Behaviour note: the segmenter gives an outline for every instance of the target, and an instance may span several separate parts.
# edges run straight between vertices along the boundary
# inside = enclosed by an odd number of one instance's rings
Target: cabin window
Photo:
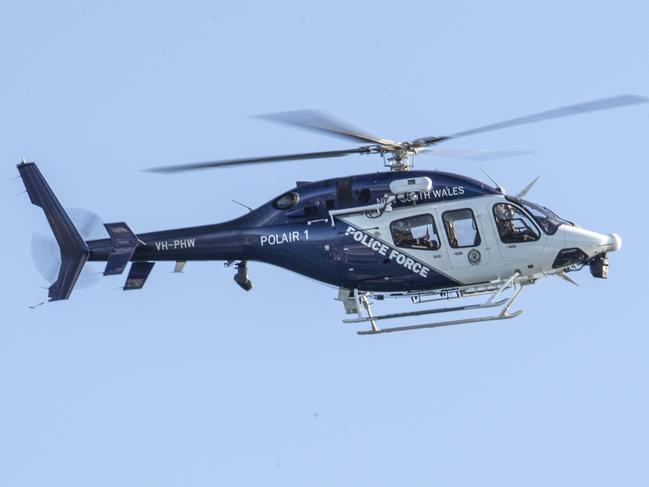
[[[517,243],[535,241],[539,239],[540,235],[538,231],[530,219],[520,208],[508,203],[499,203],[493,206],[494,217],[500,238],[503,243]]]
[[[393,221],[390,225],[391,234],[395,245],[399,247],[426,250],[438,250],[440,246],[437,230],[432,215],[425,214]]]
[[[353,203],[352,182],[350,178],[342,178],[337,180],[336,181],[336,197],[339,203],[345,205]]]
[[[295,192],[289,192],[277,198],[272,204],[273,207],[280,210],[286,210],[291,208],[297,204],[299,200],[299,195]]]
[[[442,217],[447,236],[451,247],[456,248],[471,247],[480,245],[481,241],[480,235],[477,226],[472,209],[463,209],[448,211],[443,214]]]

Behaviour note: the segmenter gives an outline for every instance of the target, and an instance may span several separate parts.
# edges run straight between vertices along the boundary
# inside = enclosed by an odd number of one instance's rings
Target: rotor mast
[[[400,149],[396,151],[387,151],[379,149],[380,154],[385,166],[394,172],[408,171],[414,168],[414,160],[416,155],[416,151],[411,149]]]

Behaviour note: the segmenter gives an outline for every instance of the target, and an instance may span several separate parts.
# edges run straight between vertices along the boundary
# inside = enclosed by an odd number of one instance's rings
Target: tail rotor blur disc
[[[44,280],[50,284],[56,281],[61,263],[60,250],[54,236],[47,234],[37,233],[32,235],[31,246],[32,259],[35,267]],[[66,209],[68,215],[84,240],[93,240],[107,237],[100,216],[88,210],[77,208]],[[102,271],[100,263],[88,262],[84,267],[77,282],[77,288],[87,288],[99,282]]]

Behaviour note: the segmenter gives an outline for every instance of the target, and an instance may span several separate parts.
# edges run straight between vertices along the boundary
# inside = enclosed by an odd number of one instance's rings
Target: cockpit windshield
[[[508,198],[523,206],[530,214],[547,235],[553,235],[557,230],[560,225],[564,224],[573,226],[573,223],[561,218],[547,208],[528,201],[516,198]]]

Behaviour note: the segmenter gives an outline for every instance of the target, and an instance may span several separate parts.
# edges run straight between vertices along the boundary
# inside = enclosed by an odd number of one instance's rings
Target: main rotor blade
[[[322,112],[311,110],[297,110],[259,115],[256,117],[288,125],[295,126],[355,141],[368,142],[385,146],[398,146],[398,143],[387,139],[383,139],[367,133],[341,122]]]
[[[648,98],[635,95],[622,95],[614,97],[606,98],[559,108],[484,126],[456,133],[447,137],[426,137],[414,140],[412,144],[420,144],[427,145],[453,138],[457,138],[500,129],[542,121],[585,113],[644,103],[649,102]]]
[[[352,149],[332,151],[316,152],[282,155],[251,158],[245,158],[203,162],[177,165],[158,167],[148,169],[145,171],[161,173],[172,173],[193,170],[234,166],[252,164],[268,163],[286,161],[340,157],[351,154],[366,154],[372,152],[372,148],[367,146]]]
[[[423,154],[446,158],[461,160],[486,161],[522,156],[534,153],[534,151],[514,150],[477,150],[447,149],[425,148],[423,149],[418,149],[418,152]]]

